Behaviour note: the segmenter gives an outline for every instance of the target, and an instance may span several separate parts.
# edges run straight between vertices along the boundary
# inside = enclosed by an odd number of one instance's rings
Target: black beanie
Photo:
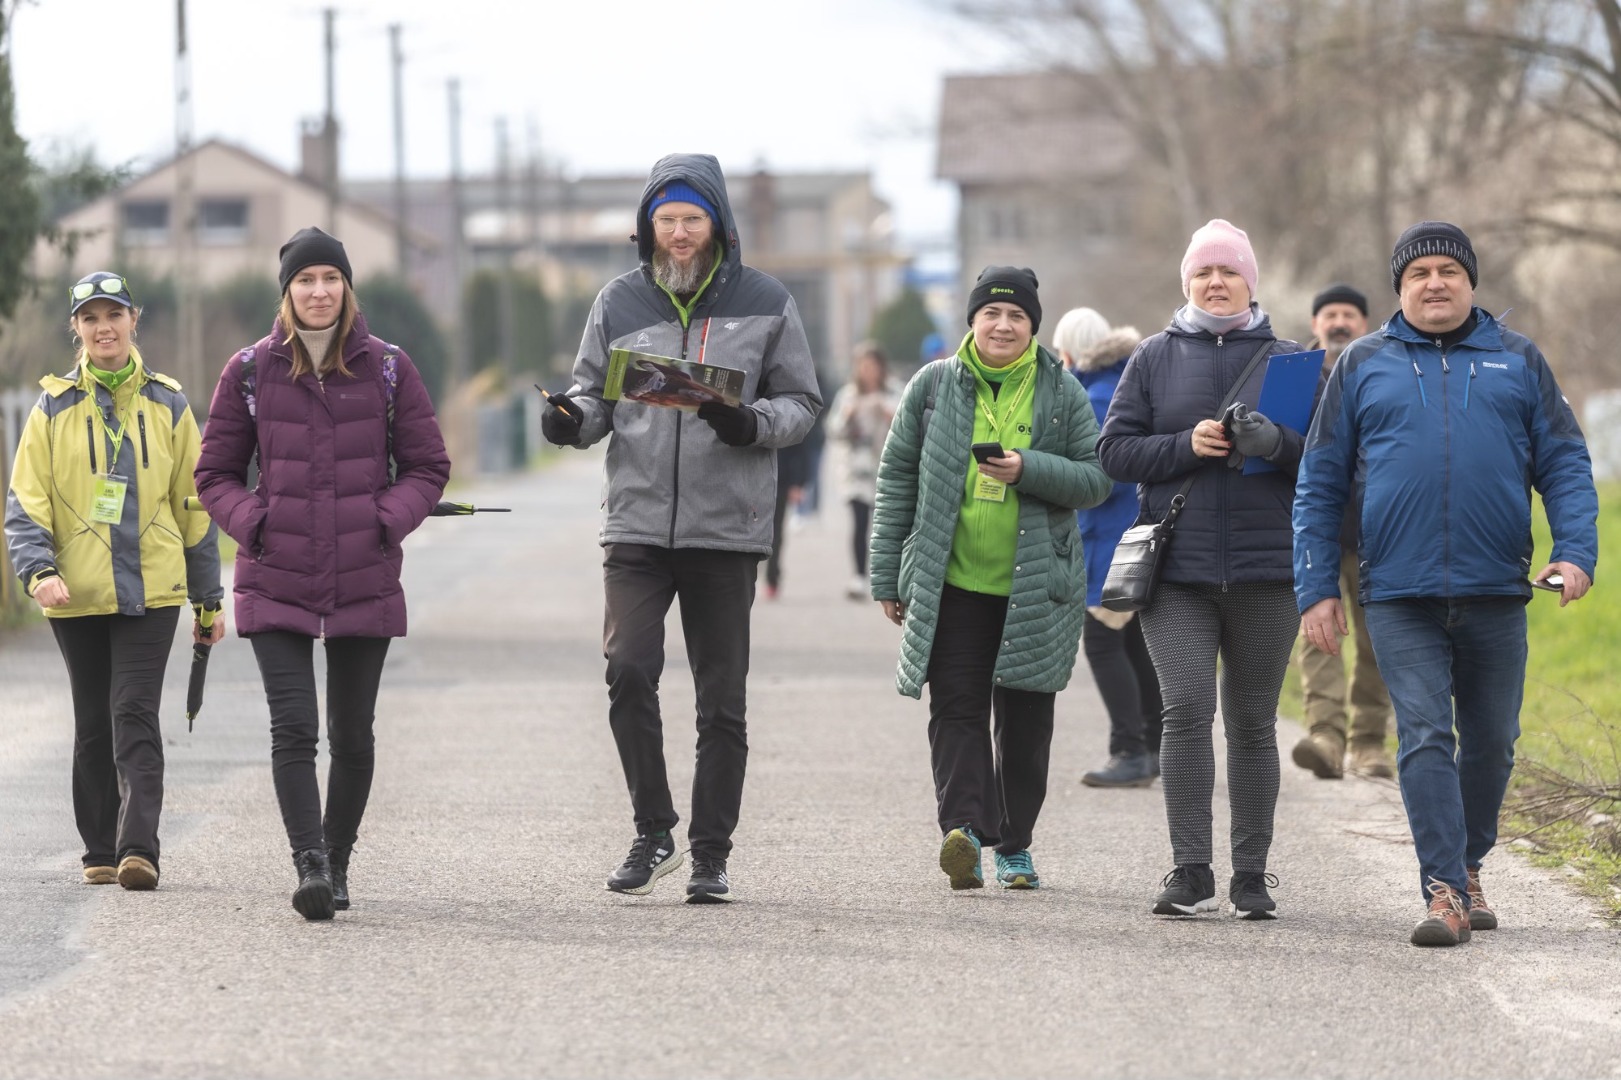
[[[285,293],[293,277],[303,268],[314,265],[331,265],[338,269],[349,286],[353,287],[352,271],[343,244],[317,227],[310,226],[299,231],[281,247],[279,280],[281,291]]]
[[[1032,269],[1009,266],[988,266],[979,275],[968,299],[967,320],[971,326],[977,310],[991,303],[1003,301],[1012,303],[1022,308],[1030,317],[1033,333],[1039,331],[1042,313],[1038,295],[1038,281]]]
[[[1475,252],[1467,235],[1454,224],[1436,221],[1422,221],[1411,226],[1401,234],[1395,245],[1391,263],[1393,288],[1400,295],[1402,275],[1409,264],[1418,258],[1430,256],[1448,256],[1459,262],[1465,269],[1472,288],[1478,284],[1477,262]]]
[[[1367,297],[1361,291],[1346,283],[1335,283],[1328,286],[1317,294],[1312,301],[1311,313],[1314,318],[1325,305],[1338,303],[1349,304],[1359,309],[1365,318],[1369,312]]]

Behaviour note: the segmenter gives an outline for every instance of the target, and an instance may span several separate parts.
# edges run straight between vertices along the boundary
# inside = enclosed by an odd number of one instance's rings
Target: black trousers
[[[773,511],[773,536],[771,552],[766,561],[765,573],[767,585],[772,589],[779,588],[781,581],[783,551],[786,543],[786,525],[790,494],[789,486],[782,481],[779,475]]]
[[[151,609],[140,617],[115,614],[48,619],[68,669],[75,720],[75,738],[72,762],[72,797],[77,826],[85,848],[83,866],[115,866],[125,855],[141,855],[158,866],[159,850],[158,830],[164,792],[164,756],[159,714],[164,676],[181,608],[174,606]]]
[[[862,577],[866,577],[868,572],[868,556],[871,538],[870,534],[873,510],[873,503],[852,499],[849,503],[852,516],[852,548],[856,573]]]
[[[262,677],[270,712],[273,781],[292,852],[324,847],[341,848],[354,845],[369,796],[375,765],[374,736],[375,703],[391,638],[326,638],[327,678],[327,727],[330,759],[324,820],[315,764],[320,726],[313,660],[314,638],[295,633],[274,630],[250,636]]]
[[[688,837],[692,852],[726,858],[739,814],[747,757],[745,711],[750,649],[750,617],[759,559],[752,554],[700,549],[672,549],[636,544],[609,544],[605,550],[605,604],[604,649],[609,697],[609,718],[630,793],[635,823],[639,834],[672,829],[678,821],[668,784],[658,690],[664,664],[665,618],[673,601],[679,601],[682,628],[695,685],[697,732],[696,763]]]
[[[1157,675],[1143,635],[1141,617],[1134,617],[1122,628],[1113,630],[1088,612],[1083,626],[1083,647],[1096,687],[1110,717],[1110,755],[1135,755],[1160,750],[1163,707]]]
[[[941,833],[964,825],[971,826],[982,841],[1006,855],[1028,848],[1046,793],[1056,694],[995,687],[994,670],[1009,598],[976,593],[945,585],[928,669],[930,721],[928,727]]]

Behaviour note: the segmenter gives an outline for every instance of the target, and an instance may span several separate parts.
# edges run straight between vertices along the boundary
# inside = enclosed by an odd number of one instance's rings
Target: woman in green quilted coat
[[[929,735],[942,841],[939,860],[954,889],[982,888],[981,845],[994,846],[998,879],[1005,888],[1028,889],[1040,885],[1028,848],[1046,790],[1055,696],[1072,674],[1085,612],[1085,570],[1074,510],[1095,506],[1113,490],[1093,451],[1099,427],[1084,390],[1034,338],[1041,316],[1036,276],[1028,269],[992,265],[981,273],[967,304],[969,331],[956,356],[925,365],[905,390],[879,464],[870,565],[872,594],[902,633],[897,689],[915,698],[930,684]],[[997,443],[1001,452],[974,448]]]

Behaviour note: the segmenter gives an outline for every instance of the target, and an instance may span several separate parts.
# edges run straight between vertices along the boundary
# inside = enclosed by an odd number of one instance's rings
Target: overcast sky
[[[904,238],[942,237],[951,228],[956,200],[950,186],[934,180],[934,127],[944,73],[1006,69],[1011,51],[1004,42],[942,13],[939,0],[695,0],[684,5],[646,0],[338,0],[336,104],[342,128],[341,160],[346,177],[377,178],[393,175],[389,22],[404,26],[407,173],[424,178],[448,175],[447,79],[462,82],[464,170],[482,172],[495,162],[495,118],[508,116],[516,161],[527,156],[531,123],[538,131],[542,155],[572,173],[641,172],[666,151],[713,152],[734,177],[763,160],[773,169],[872,168]],[[56,144],[93,145],[102,162],[150,164],[173,153],[175,0],[122,0],[110,7],[86,6],[84,0],[25,0],[12,19],[12,58],[19,128],[37,154]],[[321,5],[315,0],[188,0],[195,139],[219,137],[239,143],[286,167],[296,168],[299,123],[325,109]]]

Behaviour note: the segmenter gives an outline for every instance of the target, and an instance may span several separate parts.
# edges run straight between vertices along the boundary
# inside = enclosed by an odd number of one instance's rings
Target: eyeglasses
[[[129,293],[125,278],[114,276],[92,281],[81,281],[71,287],[70,294],[72,301],[82,301],[91,298],[98,292],[112,296],[120,296]]]
[[[678,224],[689,233],[699,231],[710,219],[705,215],[691,215],[678,218],[665,216],[652,218],[652,222],[656,230],[660,233],[673,233]]]

